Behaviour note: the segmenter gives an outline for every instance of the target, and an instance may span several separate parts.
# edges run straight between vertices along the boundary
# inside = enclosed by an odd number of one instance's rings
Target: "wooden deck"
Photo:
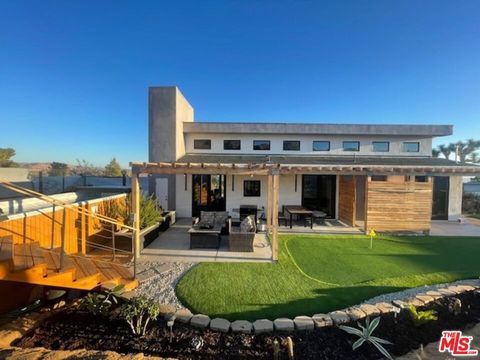
[[[85,290],[90,290],[98,287],[105,286],[124,284],[126,290],[131,290],[138,286],[138,281],[133,279],[133,273],[124,265],[94,258],[79,254],[64,255],[64,266],[60,271],[60,253],[58,249],[48,249],[40,247],[38,242],[13,245],[12,236],[0,237],[0,280],[13,281],[42,285]]]

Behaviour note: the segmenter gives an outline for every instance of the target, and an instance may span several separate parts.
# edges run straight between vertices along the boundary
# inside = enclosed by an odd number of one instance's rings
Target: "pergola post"
[[[133,236],[133,246],[134,258],[138,260],[140,253],[139,248],[140,250],[140,190],[138,174],[133,173],[131,180],[132,201],[133,229],[134,227]]]
[[[267,210],[266,216],[267,230],[268,233],[271,229],[272,225],[272,200],[273,184],[272,175],[268,175],[267,178],[267,202],[266,206]]]
[[[278,172],[273,175],[272,188],[273,186],[272,206],[272,259],[277,262],[278,259],[278,213],[279,191],[279,178],[280,176]]]

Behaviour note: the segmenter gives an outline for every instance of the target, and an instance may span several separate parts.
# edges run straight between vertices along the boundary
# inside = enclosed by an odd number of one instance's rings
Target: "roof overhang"
[[[480,166],[441,161],[431,161],[429,165],[425,160],[416,164],[400,164],[393,161],[389,163],[384,159],[384,163],[370,163],[357,158],[355,162],[319,163],[284,163],[276,162],[272,159],[262,162],[246,162],[240,163],[232,161],[204,162],[162,162],[158,163],[144,162],[131,162],[132,174],[222,174],[241,175],[304,174],[331,174],[354,175],[425,175],[429,176],[440,175],[457,175],[461,176],[480,175]]]
[[[323,135],[368,135],[409,136],[419,136],[432,137],[453,135],[453,125],[411,125],[407,124],[397,125],[369,124],[321,124],[289,123],[245,123],[223,122],[183,122],[183,129],[184,133],[225,133],[248,134],[268,134]]]

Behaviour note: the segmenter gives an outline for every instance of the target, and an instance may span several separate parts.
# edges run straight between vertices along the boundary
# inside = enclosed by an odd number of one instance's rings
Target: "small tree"
[[[105,167],[105,175],[108,176],[121,176],[122,174],[122,170],[120,165],[117,161],[116,158],[113,158]]]
[[[77,165],[72,169],[71,173],[75,175],[83,175],[100,176],[104,174],[104,169],[100,167],[97,167],[90,163],[86,160],[82,160],[76,159]]]
[[[15,162],[10,159],[15,156],[16,152],[13,148],[0,148],[0,167],[14,167],[18,165]]]
[[[133,334],[142,336],[145,335],[147,327],[150,321],[155,320],[158,318],[160,311],[159,305],[155,302],[144,297],[141,296],[133,298],[128,302],[123,305],[120,309],[120,316],[124,318],[130,326]]]
[[[50,165],[49,175],[52,176],[61,176],[67,173],[68,169],[68,165],[64,163],[58,162],[52,162]]]

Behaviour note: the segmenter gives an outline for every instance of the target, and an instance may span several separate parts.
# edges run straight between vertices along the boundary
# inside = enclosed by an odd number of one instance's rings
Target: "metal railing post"
[[[52,215],[51,230],[51,249],[55,248],[54,247],[55,233],[55,211],[56,211],[55,207],[55,203],[53,203]]]
[[[113,260],[115,260],[115,255],[116,257],[115,250],[115,246],[116,248],[115,241],[115,226],[112,222],[111,226],[112,238],[112,248],[113,256]]]
[[[64,206],[63,210],[62,229],[61,240],[60,259],[60,267],[59,271],[62,271],[64,268],[64,259],[65,253],[64,249],[65,245],[66,229],[66,209]]]

